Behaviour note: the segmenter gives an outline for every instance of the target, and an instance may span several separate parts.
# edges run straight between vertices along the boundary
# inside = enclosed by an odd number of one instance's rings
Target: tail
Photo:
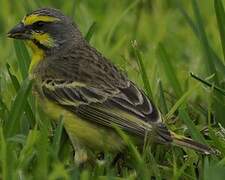
[[[208,155],[218,155],[219,153],[219,151],[208,146],[195,141],[189,138],[182,136],[176,134],[172,132],[170,132],[171,134],[172,140],[172,144],[176,146],[182,147],[186,147],[197,151],[203,154]]]
[[[208,155],[220,155],[220,152],[216,149],[210,147],[206,145],[202,144],[184,136],[178,135],[173,132],[169,130],[161,123],[159,124],[157,124],[157,128],[155,128],[157,135],[157,142],[164,144],[171,144],[180,147],[184,147],[192,149],[197,151],[203,154]]]

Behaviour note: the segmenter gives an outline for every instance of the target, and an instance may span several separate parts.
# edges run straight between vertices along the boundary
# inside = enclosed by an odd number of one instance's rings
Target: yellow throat
[[[30,66],[29,67],[29,73],[32,73],[33,70],[40,61],[44,59],[45,54],[43,50],[39,48],[31,41],[27,41],[26,44],[27,42],[28,47],[30,47],[32,51],[33,54]]]

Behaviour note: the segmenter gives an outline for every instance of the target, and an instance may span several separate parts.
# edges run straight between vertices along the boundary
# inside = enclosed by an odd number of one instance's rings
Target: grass
[[[224,62],[225,52],[225,23],[223,0],[207,0],[203,2],[195,0],[188,1],[170,0],[172,1],[160,0],[156,1],[146,0],[103,1],[81,0],[74,1],[46,0],[41,1],[33,0],[23,0],[19,1],[13,0],[1,0],[0,23],[0,50],[1,54],[0,69],[0,179],[8,180],[15,179],[48,179],[52,180],[59,179],[113,179],[117,180],[124,179],[168,179],[224,179],[225,173],[225,99],[225,66]],[[7,31],[19,21],[28,12],[42,6],[49,6],[62,9],[66,14],[74,18],[88,41],[128,74],[130,78],[146,91],[161,111],[165,122],[169,128],[179,134],[189,136],[198,141],[215,147],[221,151],[221,155],[205,157],[191,150],[159,145],[145,148],[142,152],[138,152],[134,145],[123,133],[119,132],[128,143],[128,152],[130,156],[127,163],[130,168],[122,167],[122,177],[117,177],[117,167],[111,167],[109,161],[104,165],[91,168],[78,169],[73,162],[73,150],[63,128],[63,117],[55,125],[43,111],[31,94],[32,82],[27,81],[30,53],[25,47],[23,43],[7,39],[5,35]],[[111,160],[113,155],[107,155],[106,159]]]

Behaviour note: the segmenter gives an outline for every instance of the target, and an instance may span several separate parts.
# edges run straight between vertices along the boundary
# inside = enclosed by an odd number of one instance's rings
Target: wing
[[[150,100],[146,97],[144,93],[137,88],[135,86],[131,81],[128,87],[121,89],[101,89],[94,87],[87,86],[84,84],[77,82],[68,82],[60,80],[49,80],[42,83],[42,89],[45,96],[59,105],[73,112],[82,118],[100,125],[113,128],[115,125],[128,132],[139,136],[143,136],[154,128],[151,127],[157,124],[163,131],[163,133],[157,133],[161,135],[161,139],[165,140],[165,136],[169,137],[169,133],[160,121],[159,115],[157,109],[151,104]]]

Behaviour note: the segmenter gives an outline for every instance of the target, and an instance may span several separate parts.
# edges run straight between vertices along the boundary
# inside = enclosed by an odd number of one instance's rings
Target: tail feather
[[[208,155],[212,154],[216,155],[214,154],[219,154],[219,151],[208,146],[195,141],[189,138],[182,136],[176,135],[175,133],[171,132],[171,136],[173,140],[172,143],[173,144],[176,146],[182,147],[186,147],[197,151],[203,154]]]
[[[184,136],[182,136],[178,135],[171,131],[167,129],[165,125],[161,124],[157,124],[157,128],[155,128],[157,136],[157,141],[158,143],[167,144],[171,144],[180,147],[184,147],[192,149],[197,151],[203,154],[208,155],[218,155],[221,153],[216,149],[212,148],[207,145],[203,144],[200,143]]]

